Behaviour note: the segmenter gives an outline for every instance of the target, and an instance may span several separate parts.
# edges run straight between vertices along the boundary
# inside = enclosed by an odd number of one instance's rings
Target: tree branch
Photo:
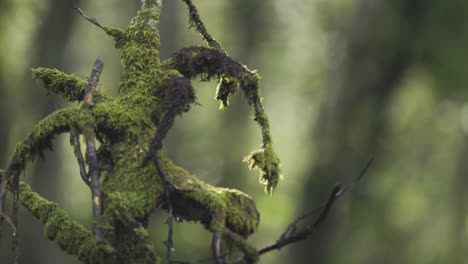
[[[74,9],[85,19],[91,23],[101,28],[102,28],[102,25],[94,18],[92,18],[86,15],[80,8],[75,6],[75,7],[72,8]]]
[[[222,253],[221,250],[222,232],[218,231],[214,231],[213,233],[212,242],[212,251],[216,261],[216,264],[226,264],[225,257]]]
[[[92,18],[86,15],[80,8],[76,7],[73,8],[83,17],[83,18],[102,29],[106,34],[114,38],[116,47],[122,47],[125,42],[126,39],[125,32],[119,29],[115,28],[105,25],[100,24],[95,18]]]
[[[30,213],[42,222],[44,227],[45,233],[48,238],[55,241],[59,245],[61,249],[70,254],[76,255],[81,261],[88,263],[95,262],[98,251],[98,247],[92,234],[84,227],[79,223],[70,218],[65,211],[56,204],[45,199],[38,194],[31,191],[30,187],[25,183],[21,182],[19,185],[20,202]]]
[[[15,228],[13,235],[13,240],[12,247],[15,260],[13,261],[17,261],[18,255],[17,248],[18,236],[16,231],[18,228],[18,223],[17,212],[18,214],[19,177],[29,162],[35,159],[38,154],[41,155],[45,148],[52,149],[52,140],[55,135],[68,131],[71,118],[77,109],[75,108],[68,108],[54,112],[42,120],[35,126],[33,130],[22,143],[17,145],[15,152],[0,182],[0,221],[5,218],[4,205],[7,190],[13,191],[13,216],[11,221]]]
[[[161,98],[166,98],[170,101],[165,105],[166,111],[162,117],[158,129],[154,138],[151,142],[148,157],[145,159],[144,166],[150,158],[153,162],[163,183],[165,199],[168,210],[168,217],[167,221],[168,227],[168,238],[165,242],[167,250],[167,261],[171,263],[172,253],[174,249],[173,236],[173,207],[170,198],[170,189],[176,189],[163,170],[157,153],[162,147],[162,142],[172,126],[176,116],[189,110],[191,104],[195,102],[195,96],[193,88],[188,80],[182,77],[175,76],[171,76],[157,92]]]
[[[243,160],[249,163],[249,169],[258,169],[260,173],[260,182],[266,185],[264,190],[271,195],[277,185],[281,177],[280,161],[273,149],[268,117],[265,113],[260,92],[260,76],[254,71],[250,70],[221,51],[216,49],[201,47],[189,47],[182,49],[174,54],[174,56],[164,62],[165,67],[176,69],[187,78],[201,77],[202,81],[208,81],[213,78],[217,78],[222,80],[218,86],[216,98],[221,102],[221,107],[227,106],[229,96],[236,93],[240,87],[244,93],[249,105],[253,107],[253,119],[257,122],[261,129],[262,135],[262,148],[253,151]]]
[[[98,58],[95,62],[87,85],[85,89],[84,100],[83,98],[84,103],[88,105],[92,105],[93,103],[93,96],[98,84],[100,75],[102,72],[104,64],[100,58]]]
[[[91,183],[87,173],[86,170],[85,162],[83,157],[80,145],[79,136],[76,132],[72,131],[70,133],[70,143],[73,147],[75,156],[79,165],[80,175],[83,181],[84,181],[89,187]]]
[[[280,237],[275,243],[265,247],[257,250],[258,254],[261,255],[273,250],[278,250],[287,245],[293,243],[306,239],[323,223],[335,201],[340,197],[353,185],[360,181],[364,175],[370,167],[374,159],[372,158],[358,176],[350,185],[342,187],[339,185],[337,185],[333,188],[327,201],[310,211],[300,216],[290,223],[286,229]],[[321,213],[317,219],[312,224],[305,227],[302,230],[298,231],[298,227],[299,223],[318,212],[321,211]]]
[[[208,32],[206,28],[199,15],[198,11],[194,5],[193,4],[191,0],[181,0],[187,5],[189,12],[189,23],[190,27],[194,27],[201,35],[203,39],[208,45],[209,47],[223,51],[225,53],[220,43],[215,40]]]
[[[97,159],[96,147],[94,142],[95,140],[95,136],[94,127],[90,124],[86,123],[83,128],[86,142],[86,155],[89,168],[87,177],[90,181],[89,185],[91,189],[93,200],[93,211],[94,225],[93,229],[97,241],[103,241],[103,236],[98,227],[99,220],[103,212],[102,197],[100,182],[100,170],[99,163]],[[82,110],[89,111],[93,104],[93,94],[98,84],[100,75],[104,65],[101,59],[98,58],[95,63],[90,76],[87,87],[86,87],[84,96]]]

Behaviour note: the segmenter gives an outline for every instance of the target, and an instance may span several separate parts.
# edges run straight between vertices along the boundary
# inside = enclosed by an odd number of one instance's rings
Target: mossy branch
[[[57,242],[61,249],[70,254],[76,255],[81,260],[87,263],[96,263],[100,259],[97,259],[98,246],[95,241],[92,233],[80,224],[68,216],[67,213],[56,204],[45,199],[38,194],[32,191],[26,183],[21,182],[19,185],[19,196],[22,207],[23,206],[43,224],[46,237]]]
[[[95,140],[96,140],[95,126],[94,122],[83,123],[83,126],[79,127],[83,134],[86,144],[86,156],[89,169],[88,174],[88,178],[90,182],[89,186],[91,190],[93,203],[93,215],[94,221],[93,232],[98,242],[103,241],[103,236],[101,231],[98,226],[103,210],[103,203],[100,179],[101,175],[101,170],[97,156]],[[80,111],[84,112],[90,116],[91,120],[93,119],[91,109],[94,104],[93,100],[97,85],[104,66],[102,60],[98,58],[95,62],[88,83],[86,87],[82,105],[81,106]]]
[[[240,87],[244,93],[249,104],[253,107],[254,113],[253,119],[259,124],[262,130],[262,136],[263,140],[261,148],[252,152],[245,160],[251,169],[258,169],[260,172],[260,182],[266,185],[265,190],[270,195],[276,187],[281,176],[280,162],[273,148],[268,118],[264,111],[259,83],[260,78],[258,74],[237,62],[220,50],[203,47],[190,47],[184,48],[177,52],[170,58],[164,62],[163,67],[172,68],[176,69],[187,78],[191,79],[196,77],[200,77],[202,81],[208,81],[214,78],[222,79],[218,86],[216,97],[221,103],[221,107],[227,107],[229,96],[236,93]]]
[[[259,214],[251,197],[237,190],[215,187],[201,181],[170,161],[162,147],[162,141],[168,133],[177,116],[189,110],[197,98],[189,80],[198,76],[205,80],[216,78],[221,80],[217,90],[217,97],[223,107],[228,106],[228,97],[241,88],[253,109],[254,119],[262,128],[263,141],[262,148],[250,157],[250,167],[260,169],[262,182],[267,185],[266,190],[270,194],[276,186],[280,177],[279,161],[272,147],[268,119],[264,112],[259,89],[259,75],[227,56],[219,44],[208,33],[191,1],[183,0],[189,7],[191,21],[211,48],[195,47],[182,49],[162,65],[159,59],[159,23],[161,8],[161,0],[144,0],[140,10],[124,31],[105,26],[76,8],[84,18],[102,29],[116,40],[116,47],[121,49],[122,74],[119,86],[119,94],[112,100],[94,92],[100,71],[94,70],[88,82],[73,75],[69,75],[54,69],[40,68],[33,70],[33,77],[42,81],[50,92],[60,94],[68,101],[84,101],[81,106],[56,111],[38,123],[23,143],[18,146],[1,182],[0,200],[7,189],[15,191],[15,186],[19,188],[15,194],[23,205],[43,222],[48,237],[55,240],[66,251],[89,263],[159,263],[159,255],[154,251],[147,232],[148,217],[157,207],[167,209],[176,216],[189,221],[197,221],[214,234],[214,253],[219,264],[222,260],[219,246],[222,238],[243,252],[248,263],[258,261],[258,254],[246,241],[247,237],[257,230],[259,222]],[[100,235],[94,235],[66,215],[62,209],[31,191],[27,185],[18,181],[19,175],[30,161],[51,145],[53,136],[63,132],[70,132],[82,179],[93,189],[93,201],[98,200],[100,207],[95,206],[95,231],[99,229]],[[82,134],[87,144],[88,173],[79,146],[78,134]],[[99,174],[101,166],[108,169],[101,180]],[[78,250],[74,245],[80,240],[85,242]],[[100,140],[100,147],[96,149],[95,140]],[[148,157],[152,157],[153,163],[144,162]],[[170,227],[168,241],[172,240]],[[98,188],[102,195],[94,193]]]
[[[220,50],[224,51],[220,43],[209,34],[204,24],[201,19],[198,11],[194,4],[193,4],[191,0],[182,0],[187,6],[189,13],[189,26],[194,28],[199,32],[203,39],[209,47]]]
[[[88,82],[72,74],[67,74],[60,71],[56,69],[44,68],[41,67],[32,69],[33,78],[43,83],[45,88],[50,92],[60,95],[68,102],[78,102],[83,100],[84,95],[86,86]],[[94,95],[94,101],[99,102],[110,100],[107,96],[98,91]]]
[[[124,31],[121,30],[116,28],[105,25],[100,24],[95,18],[92,18],[86,15],[80,8],[76,7],[73,8],[84,18],[91,23],[99,27],[108,35],[114,38],[116,47],[120,47],[123,46],[126,41],[126,37]]]
[[[56,135],[68,130],[68,126],[71,115],[76,109],[72,108],[54,112],[45,119],[39,122],[32,131],[21,144],[17,145],[15,152],[0,182],[0,218],[4,218],[4,201],[7,189],[13,192],[13,210],[12,223],[16,230],[18,227],[18,205],[20,197],[19,196],[19,177],[29,162],[35,159],[37,155],[42,155],[43,150],[46,148],[52,149],[52,138]],[[13,253],[16,263],[19,256],[17,242],[18,244],[18,236],[13,232]]]
[[[52,138],[56,135],[69,131],[69,125],[76,113],[78,109],[74,107],[58,110],[54,112],[44,119],[39,121],[23,142],[17,145],[8,167],[6,170],[4,179],[10,182],[14,177],[18,177],[24,170],[29,161],[34,160],[38,155],[43,157],[43,151],[46,149],[52,149]]]

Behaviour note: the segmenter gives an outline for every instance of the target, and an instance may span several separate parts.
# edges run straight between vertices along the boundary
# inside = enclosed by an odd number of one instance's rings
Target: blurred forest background
[[[259,247],[272,243],[296,216],[324,201],[335,182],[350,183],[373,156],[376,161],[363,180],[337,202],[325,224],[308,240],[262,256],[263,263],[465,263],[468,258],[468,174],[468,51],[468,1],[406,0],[224,0],[210,1],[194,0],[208,29],[224,46],[230,55],[260,73],[266,110],[270,118],[275,145],[282,162],[284,179],[272,197],[268,197],[257,182],[258,174],[248,170],[242,159],[260,140],[259,128],[249,119],[249,109],[242,95],[233,97],[229,108],[219,111],[214,96],[216,83],[195,84],[201,105],[178,119],[165,144],[171,158],[206,182],[220,186],[238,188],[254,197],[261,215],[260,230],[250,238],[251,243]],[[119,51],[113,48],[113,41],[98,28],[81,18],[72,8],[75,4],[102,23],[124,28],[138,8],[137,1],[127,0],[0,0],[0,168],[5,168],[16,144],[22,140],[38,120],[55,110],[67,106],[60,98],[48,94],[31,77],[31,68],[41,66],[57,68],[87,78],[95,58],[100,57],[106,62],[100,84],[115,95],[120,73]],[[91,207],[89,191],[82,181],[66,135],[56,140],[55,150],[36,162],[24,176],[36,192],[58,203],[83,224],[91,226]],[[20,219],[21,263],[79,263],[76,259],[61,252],[57,246],[45,238],[40,224],[23,209]],[[202,45],[198,34],[187,28],[187,13],[181,0],[165,0],[161,24],[162,58],[187,45]],[[210,234],[196,223],[177,223],[175,227],[175,259],[193,261],[209,257]],[[152,219],[151,232],[159,251],[163,253],[167,230],[164,212],[157,211]],[[5,235],[0,242],[0,263],[10,263],[9,226],[3,225],[2,230]]]

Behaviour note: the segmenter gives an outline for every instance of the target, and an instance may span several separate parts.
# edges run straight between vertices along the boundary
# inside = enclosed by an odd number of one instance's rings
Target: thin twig
[[[86,152],[89,166],[89,173],[91,181],[91,187],[93,198],[93,216],[95,221],[94,226],[94,232],[97,240],[101,241],[103,238],[102,234],[97,226],[98,223],[103,210],[102,207],[102,195],[100,185],[100,170],[98,160],[97,161],[96,148],[93,140],[87,140],[87,148]]]
[[[3,170],[0,170],[0,225],[1,225],[4,218],[4,199],[6,192],[7,182],[6,177]],[[1,232],[0,233],[0,238],[1,236]],[[1,228],[0,230],[1,231]]]
[[[8,216],[3,213],[0,216],[9,224],[13,232],[13,234],[16,234],[16,227],[12,221]]]
[[[93,202],[94,233],[97,241],[103,241],[103,236],[98,227],[100,217],[103,211],[102,196],[100,185],[100,166],[97,158],[96,147],[94,142],[95,136],[93,127],[86,127],[82,129],[87,130],[88,138],[86,138],[86,154],[89,170],[88,175],[83,177],[90,179],[90,186],[92,194]],[[93,94],[98,84],[100,75],[103,69],[103,62],[98,58],[95,62],[85,92],[84,99],[84,105],[89,107],[93,105]]]
[[[91,73],[88,83],[88,84],[85,89],[84,99],[83,99],[86,104],[91,105],[92,105],[94,91],[96,90],[97,84],[98,84],[100,75],[102,72],[104,64],[102,60],[99,57],[95,62],[94,66]]]
[[[279,249],[289,244],[308,238],[312,233],[315,230],[323,223],[327,216],[329,211],[333,205],[336,200],[340,197],[353,185],[360,181],[364,175],[370,167],[374,159],[372,158],[358,176],[352,183],[347,186],[342,187],[339,185],[337,185],[333,188],[327,201],[319,205],[319,206],[295,219],[292,223],[290,223],[286,229],[277,241],[273,244],[257,250],[258,254],[261,255],[273,250]],[[314,221],[312,225],[307,226],[300,231],[297,231],[299,223],[303,221],[309,217],[320,211],[322,211],[318,218]]]
[[[19,264],[19,240],[17,231],[19,223],[18,221],[19,205],[19,175],[18,175],[13,178],[13,184],[12,188],[13,194],[13,199],[12,222],[15,227],[14,231],[12,234],[12,245],[13,259],[14,257],[13,263],[17,264],[18,262]]]
[[[153,156],[152,160],[160,176],[163,183],[165,198],[168,210],[168,217],[166,221],[168,225],[168,235],[167,239],[164,243],[167,249],[167,259],[168,263],[171,263],[172,255],[172,251],[174,250],[173,233],[173,208],[172,204],[170,200],[170,190],[172,183],[168,179],[162,168],[156,151]]]
[[[92,18],[88,16],[79,8],[75,6],[76,7],[73,7],[80,15],[88,21],[101,28],[102,28],[102,25],[94,18]]]
[[[212,48],[224,51],[220,43],[215,40],[208,32],[206,28],[199,15],[198,11],[194,5],[191,0],[182,0],[187,6],[189,10],[190,26],[191,27],[195,27],[196,30],[201,34],[203,39],[207,42],[208,46]]]
[[[84,181],[89,187],[91,183],[86,171],[86,167],[84,159],[82,153],[80,145],[79,136],[78,134],[72,131],[71,133],[70,131],[70,142],[74,149],[74,153],[77,159],[80,171],[80,175],[83,181]]]
[[[164,172],[160,163],[159,158],[157,153],[162,147],[162,140],[166,137],[167,133],[172,125],[177,114],[173,109],[169,109],[164,115],[161,120],[160,125],[154,138],[151,144],[149,154],[154,164],[163,183],[165,198],[168,210],[168,216],[167,220],[168,228],[168,235],[167,239],[164,243],[167,249],[167,259],[170,264],[172,256],[172,251],[174,250],[173,233],[173,207],[170,198],[170,189],[177,189],[173,184],[168,178]]]
[[[3,170],[0,170],[0,225],[4,219],[12,228],[12,248],[11,246],[13,257],[13,263],[18,263],[19,259],[19,243],[17,230],[18,226],[18,221],[19,199],[19,176],[13,178],[12,187],[13,197],[13,201],[12,220],[4,213],[4,199],[6,195],[7,187],[8,184],[7,179],[8,178],[6,174]]]
[[[289,233],[295,232],[299,223],[321,211],[322,209],[326,207],[327,203],[328,202],[322,202],[319,206],[305,213],[298,217],[292,222],[290,223],[286,229],[282,234],[279,239],[280,240],[284,239],[287,236],[291,234]],[[373,158],[368,161],[368,162],[365,167],[360,173],[354,180],[352,183],[346,186],[342,187],[340,191],[336,194],[337,198],[338,198],[344,194],[350,187],[354,185],[361,180],[370,167],[374,160],[374,158]]]
[[[166,96],[171,99],[166,107],[167,108],[161,119],[155,136],[150,145],[148,155],[143,162],[143,166],[146,166],[149,161],[151,160],[155,166],[163,184],[166,203],[168,210],[168,217],[167,221],[168,227],[168,238],[165,242],[167,249],[167,259],[169,263],[171,262],[172,252],[174,250],[173,235],[173,207],[170,198],[170,190],[185,191],[177,188],[168,178],[163,170],[159,160],[158,151],[163,147],[162,142],[166,136],[173,124],[176,116],[189,109],[190,104],[195,102],[195,96],[193,88],[188,80],[184,78],[176,76],[172,76],[161,88],[160,92],[167,92]]]
[[[212,243],[212,251],[216,261],[216,264],[224,264],[226,263],[225,258],[222,253],[221,250],[222,233],[219,231],[215,231],[213,232]]]
[[[159,158],[157,153],[162,147],[162,141],[167,134],[168,130],[172,127],[176,114],[173,110],[168,110],[164,115],[161,120],[160,125],[152,142],[150,146],[149,154],[148,158],[150,158],[155,166],[163,184],[166,203],[168,211],[168,217],[166,222],[168,225],[168,235],[167,239],[164,243],[166,247],[167,251],[166,253],[168,262],[171,263],[172,255],[172,251],[174,250],[173,233],[173,207],[170,198],[170,189],[173,188],[174,190],[174,185],[170,182],[168,178],[164,172],[160,163]]]
[[[305,228],[299,232],[293,232],[289,235],[282,238],[278,240],[273,244],[263,248],[257,250],[258,254],[261,255],[273,250],[280,249],[285,246],[292,243],[303,240],[307,239],[310,235],[314,231],[321,225],[328,215],[328,213],[332,206],[334,202],[338,198],[337,194],[341,191],[341,185],[337,185],[333,188],[325,207],[325,208],[320,215],[312,225]]]

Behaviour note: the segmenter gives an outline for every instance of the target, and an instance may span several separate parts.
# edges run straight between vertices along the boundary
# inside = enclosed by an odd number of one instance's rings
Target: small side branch
[[[77,158],[78,166],[79,164],[80,175],[83,181],[89,186],[91,185],[88,175],[87,175],[85,162],[83,157],[80,145],[79,136],[78,134],[72,131],[71,133],[70,131],[70,144],[73,146],[74,150],[75,157]]]
[[[96,151],[95,140],[95,134],[93,124],[86,122],[84,126],[86,126],[81,128],[85,137],[86,145],[86,155],[89,168],[87,176],[82,175],[82,178],[89,179],[89,185],[91,189],[93,202],[94,234],[97,241],[103,241],[103,236],[98,226],[99,221],[103,211],[102,198],[102,194],[100,184],[100,169]],[[93,105],[93,94],[95,91],[98,84],[100,75],[102,72],[104,64],[101,59],[98,58],[95,62],[89,80],[87,87],[86,86],[83,102],[82,111],[87,111],[91,116],[90,109]],[[77,157],[78,158],[81,152],[81,150]]]
[[[221,250],[222,232],[218,231],[214,231],[213,233],[212,242],[212,246],[211,244],[213,255],[216,260],[216,264],[226,264],[225,257],[222,253]]]
[[[99,164],[97,159],[96,148],[94,142],[94,140],[88,139],[86,144],[87,148],[86,152],[88,161],[89,169],[90,187],[92,192],[93,200],[93,206],[94,228],[94,233],[97,241],[103,241],[103,236],[101,232],[98,227],[98,224],[103,211],[102,202],[102,194],[100,184],[100,171]]]
[[[342,187],[340,185],[336,185],[332,190],[327,201],[321,204],[317,207],[310,211],[298,217],[292,222],[288,226],[277,241],[273,244],[257,250],[258,254],[260,255],[264,254],[273,250],[278,250],[287,245],[303,240],[307,239],[312,233],[322,225],[327,216],[335,201],[339,198],[353,185],[362,179],[363,175],[367,172],[373,162],[373,157],[365,167],[359,175],[350,185]],[[318,218],[310,225],[305,226],[302,230],[297,230],[299,229],[298,225],[302,222],[318,212],[321,212]]]
[[[332,190],[329,197],[328,201],[326,203],[324,208],[319,216],[312,225],[306,226],[303,230],[297,231],[297,225],[300,221],[299,218],[304,220],[304,216],[301,216],[290,224],[287,229],[274,244],[260,249],[257,251],[259,255],[261,255],[273,250],[280,249],[285,246],[292,243],[307,239],[325,220],[333,204],[339,196],[337,196],[342,189],[340,185],[336,185]]]
[[[155,146],[149,152],[152,153],[151,158],[153,162],[162,181],[164,187],[164,191],[165,199],[168,211],[168,217],[166,221],[168,228],[168,234],[167,239],[164,243],[166,247],[166,254],[168,263],[172,263],[172,251],[174,250],[173,233],[173,207],[170,198],[170,189],[173,189],[173,185],[168,179],[168,178],[164,172],[160,163],[159,158],[157,154],[157,150],[162,147],[161,142],[156,142],[151,146]],[[156,135],[155,139],[160,137]]]
[[[161,166],[158,155],[158,151],[163,147],[162,142],[167,135],[174,122],[176,116],[189,110],[191,104],[192,104],[196,101],[194,90],[190,83],[190,81],[182,77],[176,76],[171,76],[157,92],[156,92],[160,98],[167,98],[168,102],[165,106],[166,110],[162,118],[161,118],[157,132],[151,143],[148,156],[145,160],[143,165],[145,165],[151,160],[156,168],[164,187],[165,198],[168,210],[168,217],[167,221],[168,227],[168,237],[165,243],[167,250],[167,260],[171,264],[172,252],[174,250],[173,235],[173,207],[170,198],[170,190],[177,189],[168,178]]]
[[[4,176],[5,172],[2,170],[0,170],[0,226],[5,218],[4,209],[4,199],[7,189],[7,183],[5,175]],[[1,237],[1,232],[0,233],[0,239]],[[1,228],[0,230],[1,231]]]
[[[95,263],[98,250],[97,245],[93,236],[86,228],[76,221],[69,217],[69,215],[55,203],[49,201],[32,191],[30,187],[26,183],[20,182],[19,185],[19,191],[20,201],[23,207],[24,207],[43,224],[45,233],[48,239],[53,240],[59,245],[61,249],[68,253],[76,256],[82,261],[86,263]]]
[[[33,78],[37,80],[42,82],[44,86],[49,92],[61,95],[65,101],[70,102],[78,102],[82,100],[85,92],[85,89],[87,85],[87,81],[72,74],[67,74],[63,72],[56,69],[46,68],[41,67],[32,69]],[[105,95],[101,93],[97,92],[94,95],[95,101],[106,101],[110,99]]]
[[[13,239],[12,247],[14,258],[14,262],[17,262],[19,257],[18,248],[18,237],[17,233],[18,225],[18,210],[19,196],[18,188],[19,176],[24,170],[26,166],[30,161],[35,159],[38,154],[41,155],[45,148],[52,149],[52,138],[56,135],[68,131],[71,117],[76,112],[76,108],[69,108],[57,111],[40,121],[22,143],[17,145],[16,149],[6,171],[2,173],[0,184],[0,224],[3,218],[14,227],[12,235],[13,235],[12,241]],[[11,220],[6,218],[6,214],[4,211],[4,204],[7,190],[10,190],[13,194],[13,210]]]
[[[0,225],[4,219],[10,226],[13,232],[13,234],[16,234],[16,227],[9,217],[4,213],[3,209],[3,205],[1,205],[0,208]],[[4,195],[5,195],[6,189],[6,181],[4,181],[4,173],[6,173],[2,170],[0,170],[0,183],[2,184],[0,187],[0,200],[2,200]],[[0,234],[0,239],[1,237],[1,232]],[[5,186],[2,185],[5,184]]]
[[[187,5],[189,12],[189,23],[190,27],[194,27],[201,35],[203,39],[208,45],[209,47],[220,50],[224,51],[220,43],[215,40],[208,32],[204,24],[201,19],[199,14],[198,11],[194,5],[191,0],[181,0]]]
[[[85,89],[84,99],[84,103],[88,105],[92,105],[93,99],[93,95],[96,89],[97,85],[98,84],[100,75],[102,72],[104,64],[101,59],[98,58],[95,62],[94,66],[91,73],[88,83]]]
[[[18,223],[19,203],[19,177],[14,177],[13,180],[12,186],[13,198],[12,219],[12,223],[15,228],[14,229],[12,233],[12,243],[13,263],[17,264],[18,262],[19,264],[19,255],[20,257],[19,248],[19,241],[17,231],[18,226],[19,222]]]
[[[76,7],[73,7],[83,18],[95,25],[101,28],[102,28],[102,25],[94,18],[92,18],[88,16],[79,8],[75,6]]]
[[[264,110],[260,93],[260,76],[254,71],[250,70],[221,51],[217,49],[202,47],[190,47],[182,49],[174,54],[174,56],[165,62],[165,67],[176,69],[187,78],[201,77],[202,81],[208,81],[214,78],[221,79],[217,91],[216,97],[221,103],[221,107],[228,106],[228,97],[238,91],[238,87],[242,89],[249,105],[253,107],[253,119],[257,122],[261,129],[262,137],[262,144],[260,149],[254,151],[249,155],[245,159],[251,169],[258,169],[260,173],[260,182],[264,184],[266,193],[272,194],[282,176],[281,175],[280,161],[273,148],[268,118]]]
[[[119,29],[104,25],[100,23],[94,18],[92,18],[86,15],[80,8],[76,7],[73,8],[83,17],[83,18],[102,29],[106,34],[114,38],[116,47],[119,48],[123,46],[125,42],[126,38],[125,32]]]
[[[8,216],[3,213],[0,216],[3,219],[9,224],[12,230],[12,233],[15,234],[16,234],[16,227],[12,221]]]

